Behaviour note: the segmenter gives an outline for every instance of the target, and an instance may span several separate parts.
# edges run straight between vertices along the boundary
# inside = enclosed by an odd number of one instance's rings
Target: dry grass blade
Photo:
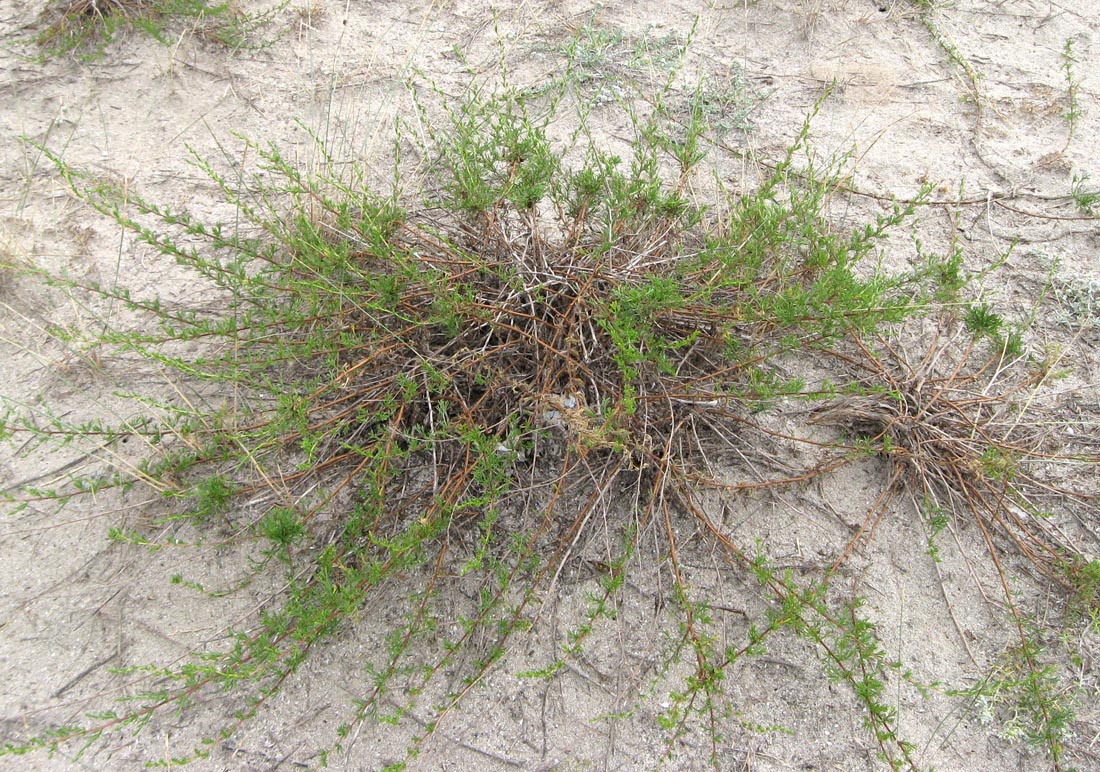
[[[1091,501],[1092,493],[1071,489],[1041,475],[1047,462],[1096,463],[1097,459],[1063,452],[1031,397],[1044,380],[1044,373],[1019,358],[1008,362],[1001,347],[986,345],[960,328],[951,333],[952,321],[941,320],[919,357],[908,356],[899,345],[880,338],[871,343],[855,337],[850,351],[833,353],[845,361],[866,391],[863,395],[841,397],[818,409],[814,420],[839,426],[889,460],[894,468],[886,492],[891,499],[907,487],[929,507],[950,509],[959,519],[975,518],[983,533],[994,535],[999,544],[1014,546],[1044,577],[1072,591],[1087,549],[1051,516],[1053,506]],[[881,507],[874,507],[874,516],[881,516]],[[998,548],[989,543],[994,559]]]
[[[44,58],[74,53],[81,59],[91,61],[102,55],[107,45],[121,31],[137,29],[164,43],[176,37],[165,35],[165,28],[174,20],[188,20],[192,33],[226,46],[238,47],[246,43],[249,31],[267,22],[277,13],[277,9],[255,16],[244,15],[234,3],[213,3],[208,0],[56,0],[46,5],[39,15],[40,30],[35,38]]]
[[[49,20],[48,26],[41,36],[39,41],[51,41],[78,33],[85,34],[89,24],[93,25],[102,24],[110,20],[120,19],[124,20],[141,18],[156,12],[157,4],[151,0],[64,0],[63,2],[53,3],[43,11],[43,17]]]

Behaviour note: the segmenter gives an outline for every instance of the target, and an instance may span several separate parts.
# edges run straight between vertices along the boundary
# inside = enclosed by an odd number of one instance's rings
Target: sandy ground
[[[942,252],[957,242],[972,272],[1011,256],[983,287],[984,299],[1013,322],[1036,317],[1027,342],[1037,352],[1061,352],[1066,377],[1053,395],[1079,434],[1095,436],[1100,316],[1100,228],[1069,198],[1076,178],[1087,192],[1100,186],[1100,1],[937,2],[931,30],[903,0],[642,1],[595,5],[584,2],[407,2],[293,2],[259,33],[269,47],[232,52],[204,39],[195,27],[171,27],[169,46],[136,34],[119,38],[95,61],[31,61],[40,2],[0,0],[0,257],[60,273],[120,283],[180,301],[193,297],[188,278],[70,197],[54,168],[30,142],[41,143],[74,165],[140,189],[146,197],[217,218],[217,192],[187,155],[249,160],[237,135],[276,144],[303,166],[318,161],[307,131],[325,138],[336,156],[363,161],[383,175],[394,115],[412,116],[409,92],[432,79],[443,93],[460,94],[474,74],[493,74],[503,57],[515,85],[536,84],[561,67],[569,40],[587,41],[592,88],[667,78],[662,57],[692,36],[682,80],[688,90],[701,77],[739,96],[722,107],[729,126],[713,165],[731,188],[752,187],[759,161],[778,159],[829,81],[837,85],[813,124],[813,146],[822,156],[852,151],[850,188],[835,208],[839,225],[932,182],[939,205],[922,209],[915,230],[926,249]],[[110,707],[131,683],[115,668],[178,662],[194,650],[216,645],[226,626],[246,620],[270,588],[255,587],[227,598],[206,598],[168,581],[179,571],[208,587],[230,587],[246,572],[241,548],[151,552],[111,543],[107,533],[160,505],[105,497],[56,508],[37,505],[0,519],[0,737],[5,743]],[[677,618],[660,604],[662,574],[627,584],[615,620],[602,620],[581,655],[549,682],[515,675],[545,665],[578,622],[597,580],[581,563],[564,573],[543,610],[544,623],[513,649],[422,745],[411,770],[642,770],[657,767],[669,740],[656,721],[669,696],[656,672]],[[898,508],[850,565],[852,590],[866,597],[883,646],[921,681],[943,684],[925,696],[892,682],[901,735],[914,744],[918,768],[945,770],[1051,770],[1051,758],[1021,737],[1018,702],[949,696],[1002,672],[1015,639],[979,534],[956,522],[942,535],[940,564],[926,554],[927,528],[911,510]],[[829,679],[813,646],[783,639],[727,675],[731,710],[717,758],[722,770],[855,770],[884,768],[852,693]],[[125,361],[88,361],[54,332],[103,325],[116,310],[85,307],[26,276],[5,272],[0,277],[0,392],[28,404],[47,403],[69,420],[121,414],[118,388],[156,385],[156,375]],[[367,684],[363,668],[397,614],[381,605],[354,619],[308,661],[254,719],[191,768],[203,770],[313,769]],[[881,487],[881,470],[870,464],[831,479],[805,498],[745,504],[737,516],[742,543],[766,537],[771,556],[798,569],[817,565],[845,536]],[[214,694],[188,712],[158,716],[138,734],[110,734],[84,751],[70,743],[55,756],[0,757],[3,770],[131,770],[186,754],[239,706]],[[1100,689],[1097,630],[1055,622],[1043,635],[1058,673],[1054,687],[1074,707],[1063,768],[1100,769]],[[706,539],[685,530],[690,581],[727,610],[721,626],[734,641],[761,602],[715,559]],[[333,769],[366,770],[401,760],[421,721],[415,712],[396,727],[364,724],[327,761]],[[17,440],[0,449],[0,487],[48,484],[82,458]],[[1057,618],[1060,600],[1021,568],[1015,589],[1036,618]],[[702,734],[675,742],[667,769],[708,769],[709,743]],[[914,257],[912,241],[902,234],[882,262],[903,268]],[[1067,79],[1066,45],[1076,60]]]

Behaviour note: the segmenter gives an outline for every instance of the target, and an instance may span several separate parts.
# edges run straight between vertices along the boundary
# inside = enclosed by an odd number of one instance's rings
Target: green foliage
[[[1071,189],[1071,196],[1079,211],[1088,216],[1097,217],[1097,209],[1100,204],[1100,191],[1095,188],[1089,189],[1086,186],[1090,178],[1087,172],[1073,173]]]
[[[1005,333],[1005,322],[1002,316],[996,312],[986,303],[970,305],[962,319],[966,327],[976,339],[987,339],[1002,352],[1007,359],[1012,360],[1020,358],[1024,353],[1023,337],[1019,330],[1012,330]]]
[[[1071,600],[1071,608],[1075,614],[1088,614],[1096,609],[1100,609],[1100,559],[1089,561],[1079,561],[1067,563],[1066,570],[1073,584],[1074,590]]]
[[[921,242],[917,239],[916,247],[919,258],[923,264],[920,273],[930,281],[932,289],[932,299],[944,304],[958,302],[961,290],[968,284],[970,277],[963,267],[963,250],[957,242],[946,256],[940,256],[926,253]]]
[[[972,306],[967,312],[963,320],[967,328],[976,338],[997,338],[1003,326],[1003,318],[995,312],[986,304]]]
[[[68,423],[46,410],[5,399],[3,430],[13,441],[66,444],[140,437],[150,452],[132,474],[74,478],[68,489],[23,492],[34,502],[147,485],[174,509],[160,523],[255,545],[254,572],[281,571],[285,593],[232,635],[231,646],[155,672],[159,687],[98,727],[29,739],[8,749],[15,753],[147,719],[166,706],[184,707],[204,692],[231,689],[250,706],[224,728],[230,733],[274,694],[317,645],[363,613],[392,621],[389,634],[364,665],[371,681],[337,740],[365,720],[402,723],[414,706],[428,718],[407,752],[412,759],[425,735],[507,654],[513,638],[537,623],[536,600],[551,589],[594,521],[610,536],[598,590],[549,662],[522,675],[550,680],[567,668],[599,625],[615,618],[628,572],[652,569],[637,553],[643,533],[660,533],[678,627],[670,632],[661,673],[687,662],[659,720],[671,740],[702,728],[718,769],[725,721],[752,731],[778,731],[740,718],[728,695],[732,664],[764,653],[771,638],[787,632],[814,645],[827,672],[855,695],[880,755],[892,768],[916,767],[885,690],[892,680],[925,688],[885,652],[859,600],[837,601],[830,572],[805,581],[773,568],[762,547],[752,558],[711,522],[705,497],[724,493],[710,460],[757,426],[754,416],[791,397],[858,401],[857,439],[817,465],[759,486],[795,485],[871,457],[934,472],[935,492],[954,502],[992,480],[1008,486],[1027,472],[1023,461],[995,442],[974,457],[970,424],[936,402],[945,390],[935,378],[892,376],[868,340],[927,310],[927,298],[954,301],[968,281],[958,250],[893,277],[869,266],[888,234],[906,223],[928,194],[885,208],[861,224],[841,229],[825,215],[843,176],[844,160],[821,162],[810,147],[810,118],[755,190],[699,204],[690,186],[714,133],[703,88],[691,100],[686,122],[673,118],[663,91],[645,116],[623,106],[634,132],[628,150],[614,156],[582,126],[565,141],[555,139],[568,86],[536,96],[507,89],[442,100],[441,119],[420,104],[430,176],[422,200],[365,188],[362,175],[305,174],[273,148],[247,143],[263,173],[193,159],[236,209],[236,224],[208,223],[72,168],[44,149],[79,198],[203,282],[211,300],[185,309],[114,286],[50,277],[69,291],[125,306],[136,316],[132,327],[103,330],[86,343],[141,358],[170,374],[177,399],[132,397],[147,415],[118,426]],[[685,520],[709,534],[731,562],[753,576],[770,605],[737,642],[718,629],[713,602],[686,578],[676,531]],[[834,379],[815,392],[775,363],[793,352],[819,354]],[[964,318],[972,335],[1003,341],[1002,320],[989,306],[974,305]],[[112,530],[114,540],[151,549],[178,543],[129,527]],[[620,42],[587,38],[570,55],[591,65]],[[226,406],[198,398],[200,387],[221,387],[235,396]],[[930,505],[930,549],[947,516]],[[916,456],[934,445],[948,460]],[[207,592],[179,574],[175,583]],[[942,469],[967,462],[955,478]],[[441,597],[453,584],[461,600]]]
[[[941,562],[940,550],[936,540],[949,523],[949,517],[943,508],[926,500],[923,507],[928,519],[929,534],[928,539],[928,554],[937,563]]]
[[[305,528],[296,512],[290,508],[279,507],[270,510],[258,524],[258,529],[262,535],[276,546],[282,548],[288,548],[305,536]]]
[[[979,720],[986,722],[999,721],[999,732],[1008,739],[1020,740],[1045,749],[1050,755],[1056,769],[1061,769],[1061,760],[1065,752],[1065,742],[1071,731],[1070,727],[1075,715],[1072,690],[1066,689],[1055,665],[1041,663],[1042,648],[1037,641],[1037,633],[1032,629],[1019,645],[1009,648],[988,676],[963,694],[974,701],[977,707]]]
[[[1066,39],[1061,54],[1063,71],[1066,85],[1066,109],[1063,115],[1069,127],[1069,141],[1071,141],[1083,112],[1079,101],[1080,81],[1075,70],[1078,60],[1074,50],[1074,39]]]
[[[53,57],[73,53],[88,61],[100,58],[110,43],[120,34],[136,29],[165,44],[174,42],[167,37],[169,23],[178,20],[187,20],[199,35],[234,50],[247,46],[257,30],[267,24],[284,8],[286,4],[257,15],[245,14],[230,0],[53,0],[43,15],[48,23],[35,40],[46,56]]]
[[[529,210],[545,198],[554,179],[559,172],[558,158],[551,148],[543,126],[533,120],[524,101],[493,96],[483,101],[475,92],[474,97],[450,112],[450,124],[445,132],[434,136],[449,174],[449,182],[444,200],[448,206],[471,212],[483,212],[506,201],[521,210]]]

